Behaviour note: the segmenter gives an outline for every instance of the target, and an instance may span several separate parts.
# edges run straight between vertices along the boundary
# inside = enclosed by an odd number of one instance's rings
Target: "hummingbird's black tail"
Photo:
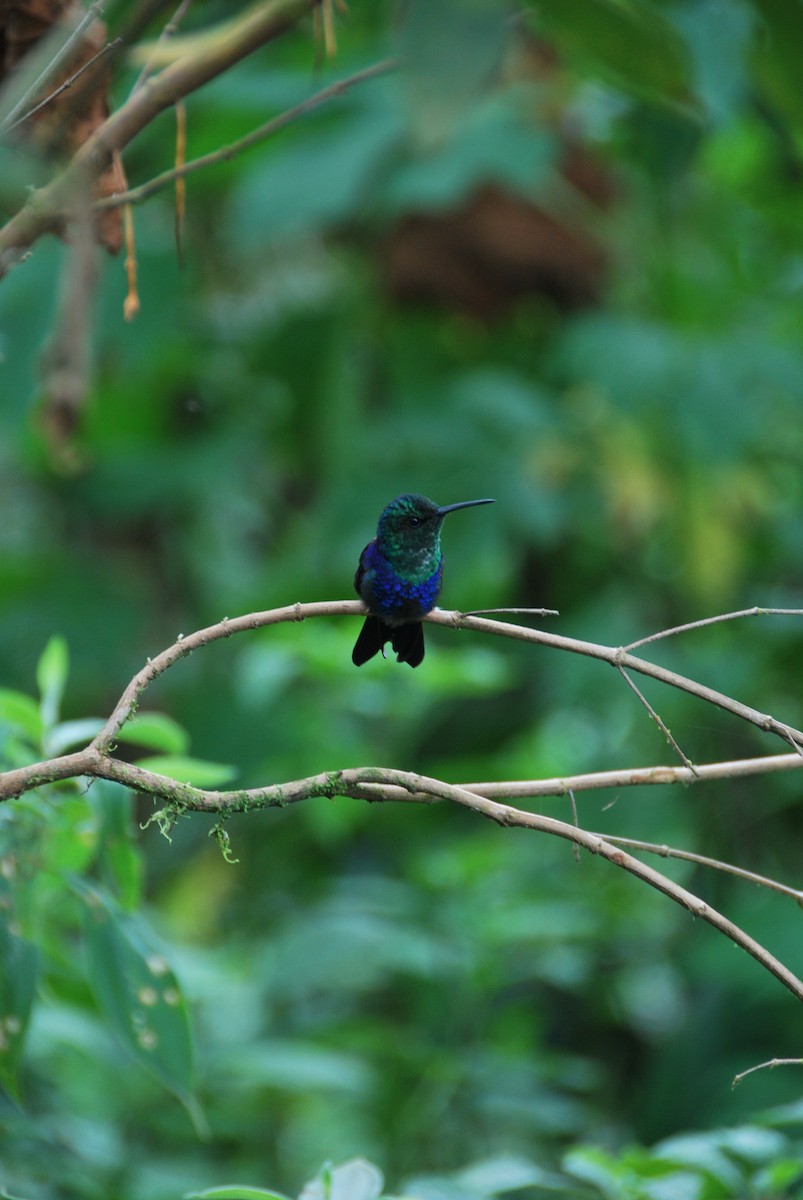
[[[425,649],[422,623],[412,622],[393,626],[386,623],[376,616],[370,614],[366,619],[353,649],[352,660],[356,666],[361,666],[384,648],[385,642],[390,641],[399,662],[405,662],[415,669],[424,658]]]

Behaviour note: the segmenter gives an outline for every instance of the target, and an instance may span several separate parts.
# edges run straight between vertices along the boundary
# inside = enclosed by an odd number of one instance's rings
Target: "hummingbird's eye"
[[[415,527],[419,526],[422,522],[422,518],[415,516],[409,516],[407,519],[407,524],[411,527]]]

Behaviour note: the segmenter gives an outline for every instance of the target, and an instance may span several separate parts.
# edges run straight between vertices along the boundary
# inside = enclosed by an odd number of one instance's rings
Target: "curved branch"
[[[243,812],[257,807],[282,806],[314,797],[347,796],[372,802],[394,800],[399,789],[412,801],[425,803],[432,799],[455,802],[504,827],[521,827],[561,837],[623,869],[717,929],[752,956],[798,999],[803,1001],[803,982],[744,930],[689,891],[603,837],[555,818],[519,810],[458,786],[415,773],[368,767],[328,772],[287,784],[230,794],[232,801],[225,806],[226,812]],[[199,811],[221,812],[221,794],[200,791],[111,758],[91,749],[61,759],[59,779],[79,774],[110,779],[147,792],[156,784],[167,794],[175,812],[190,808]]]
[[[456,611],[435,609],[423,619],[434,624],[485,633],[546,646],[602,660],[618,670],[625,668],[653,678],[693,695],[782,738],[793,746],[803,748],[803,732],[713,689],[665,668],[634,656],[619,648],[602,645],[509,623],[466,615]],[[177,661],[202,645],[241,632],[287,621],[300,621],[319,616],[364,615],[366,610],[361,601],[343,600],[292,605],[224,620],[180,639],[148,663],[132,680],[121,697],[111,716],[92,743],[99,750],[106,751],[138,703],[141,695],[149,684]]]
[[[111,757],[114,741],[127,719],[133,714],[146,687],[178,661],[201,646],[248,629],[324,615],[365,615],[365,608],[361,601],[335,601],[293,605],[222,621],[182,638],[151,660],[129,683],[104,727],[89,746],[81,751],[0,775],[0,798],[9,798],[48,782],[77,777],[106,778],[166,799],[173,814],[189,809],[225,815],[261,807],[282,806],[313,797],[348,796],[364,800],[428,802],[441,799],[462,805],[503,826],[524,827],[563,838],[603,858],[657,890],[713,926],[746,951],[798,998],[803,1001],[803,982],[750,935],[692,893],[621,849],[626,839],[609,840],[561,820],[503,805],[484,792],[503,788],[533,794],[532,783],[456,786],[418,774],[372,767],[338,770],[281,785],[227,792],[204,791]],[[711,702],[801,746],[803,734],[728,697],[618,649],[458,613],[435,610],[426,619],[432,623],[487,632],[579,653],[647,674]],[[686,771],[688,778],[705,778],[706,768],[650,768],[650,782],[678,781]],[[798,754],[774,757],[762,762],[764,770],[784,769],[803,763],[803,757]],[[753,773],[757,760],[743,760],[739,773]],[[581,785],[564,778],[558,790],[568,792]],[[630,782],[646,782],[642,772],[630,772]],[[723,764],[711,764],[712,772],[723,769]]]

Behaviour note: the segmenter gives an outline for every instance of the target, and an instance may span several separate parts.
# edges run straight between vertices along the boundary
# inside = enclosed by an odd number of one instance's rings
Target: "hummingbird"
[[[419,494],[402,494],[386,505],[379,519],[376,536],[362,551],[354,581],[355,590],[367,607],[369,612],[353,649],[352,662],[359,667],[371,658],[390,641],[398,662],[405,662],[415,669],[423,660],[425,651],[421,618],[435,607],[442,587],[443,558],[440,542],[442,522],[447,514],[458,509],[492,503],[492,499],[473,500],[442,506]]]

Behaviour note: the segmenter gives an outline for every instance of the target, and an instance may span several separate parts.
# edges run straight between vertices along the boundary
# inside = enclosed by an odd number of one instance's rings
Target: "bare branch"
[[[514,614],[544,616],[559,616],[559,611],[545,608],[506,607],[502,608],[479,609],[471,610],[463,615],[470,616],[474,616],[496,614]]]
[[[776,1058],[756,1065],[736,1075],[732,1082],[733,1089],[747,1076],[756,1071],[768,1068],[773,1069],[779,1066],[788,1065],[803,1065],[803,1059],[799,1058]]]
[[[205,793],[113,759],[91,748],[45,765],[58,771],[48,777],[67,778],[79,775],[112,779],[139,790],[150,791],[155,782],[176,810],[243,812],[257,807],[282,806],[309,798],[346,796],[372,800],[393,800],[399,788],[413,800],[419,797],[455,802],[505,827],[522,827],[560,837],[609,861],[654,888],[718,930],[751,955],[798,999],[803,1001],[803,982],[750,935],[683,887],[604,838],[557,819],[512,808],[458,786],[413,773],[369,767],[330,772],[284,785],[233,793],[233,803],[223,806],[221,793]]]
[[[803,768],[803,761],[798,754],[783,754],[695,765],[694,769],[676,766],[662,766],[627,768],[527,781],[495,781],[461,784],[467,789],[498,798],[517,798],[567,795],[571,792],[650,785],[689,784],[699,781],[741,778]]]
[[[689,679],[675,672],[628,653],[624,647],[615,648],[507,623],[436,609],[424,619],[432,623],[517,639],[581,654],[604,661],[618,669],[622,667],[653,678],[696,696],[755,725],[764,731],[774,733],[790,744],[803,747],[803,732],[737,701],[705,685]]]

